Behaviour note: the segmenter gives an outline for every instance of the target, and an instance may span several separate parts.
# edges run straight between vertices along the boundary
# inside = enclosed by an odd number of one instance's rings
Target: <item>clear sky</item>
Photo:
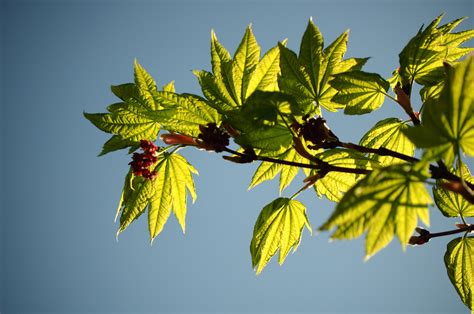
[[[216,154],[190,151],[184,153],[201,174],[196,179],[198,201],[188,208],[186,236],[182,234],[173,216],[150,248],[146,220],[143,216],[116,240],[113,219],[130,156],[122,152],[96,158],[107,135],[99,131],[83,118],[82,112],[101,112],[115,100],[108,86],[132,81],[134,57],[153,75],[159,86],[175,79],[178,92],[201,93],[191,69],[210,69],[209,44],[210,30],[214,29],[222,43],[231,51],[235,50],[247,25],[251,22],[257,39],[265,52],[283,38],[289,38],[288,46],[296,51],[310,15],[329,43],[345,30],[351,29],[347,57],[372,57],[365,69],[387,77],[397,65],[399,52],[423,23],[427,24],[442,12],[446,13],[444,21],[473,14],[473,0],[419,1],[143,1],[27,1],[2,0],[0,10],[1,34],[1,102],[1,186],[0,227],[1,232],[0,313],[56,312],[61,313],[109,312],[258,313],[330,312],[353,313],[468,313],[447,278],[443,258],[448,238],[435,239],[427,245],[402,251],[397,239],[368,262],[363,263],[363,240],[328,243],[328,234],[304,234],[298,252],[289,256],[282,268],[273,260],[258,278],[252,271],[249,248],[254,223],[262,207],[278,196],[277,183],[266,183],[249,192],[247,188],[256,165],[229,164]],[[373,115],[346,118],[342,113],[327,115],[331,127],[345,140],[357,142],[368,128],[384,117],[405,117],[401,109],[388,101]],[[328,217],[334,205],[307,191],[299,199],[307,205],[309,218],[314,230]],[[442,218],[434,208],[431,212],[432,231],[450,230],[456,220]],[[473,28],[473,19],[468,19],[458,29]],[[283,195],[291,195],[298,187],[296,183]]]

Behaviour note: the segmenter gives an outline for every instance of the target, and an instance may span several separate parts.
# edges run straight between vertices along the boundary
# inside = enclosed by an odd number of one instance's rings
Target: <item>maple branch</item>
[[[318,172],[321,178],[326,174],[333,171],[336,172],[341,172],[357,174],[367,174],[371,172],[371,170],[356,168],[349,168],[337,166],[333,166],[326,162],[317,158],[312,158],[313,164],[309,164],[278,159],[264,156],[259,156],[254,154],[248,153],[243,153],[235,151],[229,148],[225,148],[224,151],[231,153],[239,157],[237,158],[232,158],[235,156],[224,156],[224,159],[235,162],[240,163],[246,163],[251,162],[256,160],[291,166],[320,170]]]
[[[409,244],[414,245],[422,245],[428,242],[432,238],[440,237],[445,236],[461,233],[466,233],[474,232],[474,224],[468,225],[463,225],[465,224],[459,226],[459,228],[452,230],[442,232],[432,233],[429,231],[425,229],[418,227],[414,230],[420,235],[416,236],[412,236],[409,241]]]
[[[376,154],[380,156],[389,156],[397,158],[405,161],[412,162],[416,162],[420,161],[419,159],[414,157],[410,156],[382,147],[376,149],[374,148],[370,148],[352,143],[348,143],[340,142],[337,145],[345,148],[357,150],[357,151],[365,153],[371,153]]]

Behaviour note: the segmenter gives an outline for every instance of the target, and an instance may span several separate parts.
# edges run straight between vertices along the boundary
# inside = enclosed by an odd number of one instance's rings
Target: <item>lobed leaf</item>
[[[156,83],[148,72],[139,64],[137,60],[135,60],[134,74],[135,80],[135,85],[137,86],[139,95],[144,104],[146,104],[149,108],[153,110],[157,110],[158,108],[154,102],[152,94],[157,91]]]
[[[461,195],[445,189],[442,187],[442,183],[446,180],[440,180],[442,181],[437,181],[437,185],[433,187],[433,194],[435,202],[437,206],[444,216],[449,217],[474,217],[474,205],[469,202]],[[472,177],[468,168],[464,163],[461,168],[456,170],[454,173],[460,177],[461,177],[467,182],[474,183],[474,177]]]
[[[447,67],[447,76],[443,90],[438,98],[432,98],[424,104],[424,109],[422,115],[422,125],[403,130],[409,139],[418,147],[428,149],[424,156],[429,159],[436,159],[443,158],[449,166],[453,163],[455,156],[459,154],[461,149],[469,156],[474,156],[474,119],[472,118],[474,114],[474,95],[471,90],[474,85],[474,57],[471,57],[453,67]]]
[[[335,75],[334,79],[329,84],[339,92],[332,98],[333,102],[343,105],[345,108],[344,113],[352,115],[359,114],[364,114],[377,109],[382,105],[389,87],[389,83],[383,79],[380,75],[373,73],[369,73],[361,71],[352,71]]]
[[[158,173],[156,177],[150,180],[142,177],[131,177],[130,172],[127,177],[122,195],[117,214],[121,212],[120,225],[117,235],[123,231],[148,208],[148,220],[151,242],[161,232],[172,210],[183,230],[185,232],[186,200],[186,190],[189,192],[194,202],[196,196],[192,173],[197,173],[193,166],[188,163],[185,158],[176,153],[171,154],[167,153],[163,153],[160,157],[154,170]]]
[[[269,162],[262,162],[258,168],[253,176],[250,184],[248,189],[251,189],[261,183],[273,179],[280,173],[279,186],[280,193],[287,187],[289,186],[299,171],[298,167]],[[306,161],[299,155],[293,147],[291,147],[282,153],[272,157],[277,159],[282,160],[293,162],[302,163]]]
[[[243,38],[235,54],[232,66],[233,81],[237,95],[239,98],[240,105],[244,103],[246,99],[247,91],[252,75],[255,70],[260,59],[260,48],[252,32],[251,26],[247,27],[247,28]]]
[[[97,113],[93,114],[89,113],[84,113],[84,116],[98,128],[105,132],[121,136],[122,139],[134,142],[138,142],[143,139],[151,140],[154,141],[160,129],[160,125],[155,120],[150,110],[145,110],[133,105],[126,105],[121,107],[121,109],[111,113]]]
[[[407,129],[408,125],[404,122],[396,118],[387,118],[376,123],[363,137],[360,141],[360,145],[375,149],[382,148],[388,149],[410,156],[414,156],[415,147],[411,141],[405,136],[402,130]],[[403,161],[397,158],[390,156],[383,156],[371,154],[372,157],[377,159],[382,165],[387,166],[397,163],[402,163]]]
[[[463,302],[469,309],[474,310],[474,298],[473,294],[474,288],[474,237],[461,237],[453,240],[448,243],[444,259],[448,275],[449,278]]]
[[[474,37],[474,31],[472,30],[456,33],[450,33],[464,18],[458,19],[450,23],[438,27],[443,15],[440,15],[428,25],[425,29],[421,28],[417,34],[412,38],[399,55],[400,63],[400,73],[404,80],[408,82],[415,81],[421,85],[429,86],[434,85],[443,80],[444,75],[443,66],[443,62],[451,62],[457,60],[472,51],[472,48],[462,48],[458,46]]]
[[[344,195],[331,216],[320,228],[320,230],[330,230],[336,226],[336,230],[330,237],[334,239],[353,239],[367,232],[366,239],[366,258],[370,257],[383,248],[393,239],[395,233],[399,239],[404,249],[417,224],[418,217],[426,224],[429,224],[428,205],[432,201],[423,183],[430,175],[419,165],[400,164],[382,168],[376,169],[358,182],[348,191]]]
[[[345,193],[357,183],[362,177],[361,175],[343,172],[329,172],[322,178],[317,180],[313,187],[319,198],[320,197],[325,196],[329,201],[339,202]],[[354,151],[342,149],[331,149],[314,156],[333,166],[337,166],[355,169],[355,168],[371,170],[378,166],[378,163],[375,159],[369,158],[360,153]],[[313,175],[317,175],[317,170],[313,170],[308,174]]]
[[[216,110],[208,105],[203,99],[190,95],[181,95],[171,92],[156,92],[154,95],[155,102],[161,105],[163,109],[155,113],[155,117],[165,130],[176,132],[190,136],[197,137],[200,133],[199,126],[208,124],[209,123],[216,123],[220,122],[220,116]]]
[[[269,261],[276,253],[279,249],[279,264],[282,264],[291,249],[296,250],[301,240],[302,233],[304,226],[312,233],[306,214],[306,209],[304,205],[298,201],[287,198],[278,198],[263,208],[255,224],[250,248],[252,259],[252,265],[256,270],[258,276]]]
[[[135,150],[139,148],[139,143],[137,142],[132,141],[124,139],[117,135],[113,135],[106,143],[104,143],[102,150],[98,156],[102,156],[108,153],[119,150],[127,148],[130,148],[131,150]]]

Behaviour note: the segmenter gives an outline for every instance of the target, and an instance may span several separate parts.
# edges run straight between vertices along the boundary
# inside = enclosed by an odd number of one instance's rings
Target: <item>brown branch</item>
[[[474,225],[472,224],[470,225],[460,225],[460,228],[452,230],[442,232],[432,233],[429,231],[425,229],[418,227],[414,230],[420,235],[416,236],[412,236],[409,241],[409,244],[414,245],[422,245],[428,242],[432,238],[440,237],[445,236],[461,233],[466,233],[466,234],[474,231]]]

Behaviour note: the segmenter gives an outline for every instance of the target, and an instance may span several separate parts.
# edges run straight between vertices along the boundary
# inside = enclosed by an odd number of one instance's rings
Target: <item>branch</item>
[[[311,159],[316,163],[312,164],[308,164],[277,159],[269,157],[264,156],[252,155],[248,153],[241,153],[225,147],[224,151],[237,155],[238,159],[234,158],[231,156],[224,156],[224,159],[235,162],[240,163],[246,163],[251,162],[256,160],[291,166],[294,166],[304,168],[314,169],[318,170],[319,176],[321,178],[326,174],[333,171],[336,172],[341,172],[359,174],[367,174],[371,172],[371,170],[356,168],[349,168],[331,165],[324,161],[314,157]]]
[[[397,158],[405,161],[412,162],[416,162],[420,161],[419,159],[414,157],[410,156],[382,147],[378,148],[379,149],[365,147],[363,146],[351,143],[347,143],[339,142],[338,145],[339,146],[350,149],[356,150],[360,152],[367,153],[371,153],[376,154],[382,156],[389,156]]]
[[[428,230],[418,227],[414,230],[420,235],[416,236],[412,236],[409,241],[409,244],[414,245],[422,245],[428,242],[432,238],[440,237],[450,235],[461,233],[466,233],[474,232],[474,224],[468,225],[463,225],[460,225],[460,228],[452,230],[442,232],[434,233],[430,233]]]

